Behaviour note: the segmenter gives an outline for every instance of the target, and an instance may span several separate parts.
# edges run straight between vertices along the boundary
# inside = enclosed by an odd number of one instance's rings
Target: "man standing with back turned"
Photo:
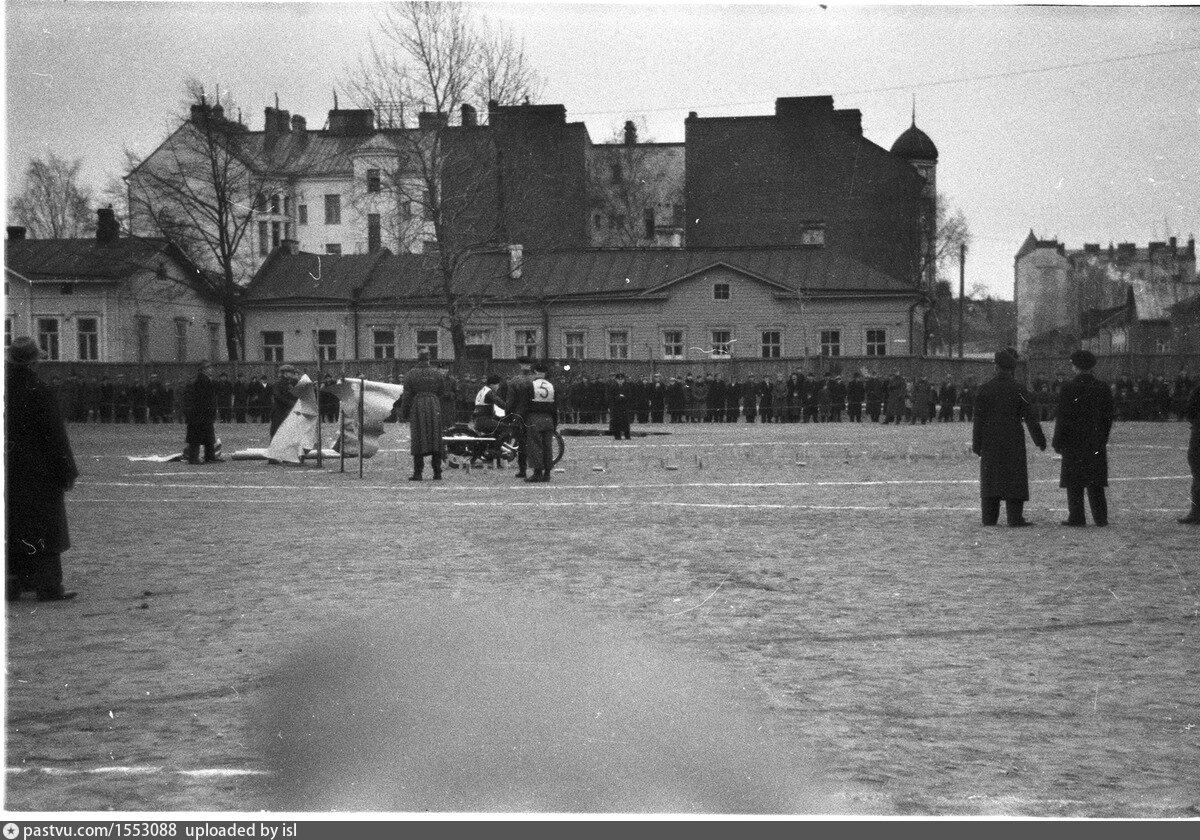
[[[1061,524],[1079,528],[1085,525],[1084,500],[1085,489],[1094,524],[1103,528],[1108,523],[1106,491],[1108,480],[1107,444],[1113,421],[1113,401],[1109,385],[1096,379],[1091,372],[1097,361],[1093,353],[1077,349],[1070,358],[1077,377],[1061,386],[1052,443],[1053,450],[1062,456],[1060,486],[1067,490],[1068,518]]]
[[[442,480],[442,458],[444,453],[442,399],[446,392],[446,383],[443,374],[431,365],[429,351],[421,350],[418,354],[418,365],[407,372],[404,378],[400,409],[400,419],[410,423],[410,450],[413,462],[413,472],[409,481],[422,481],[424,457],[429,455],[433,474],[433,480]]]
[[[544,483],[550,481],[550,474],[553,463],[553,434],[557,424],[557,410],[554,385],[547,378],[548,366],[544,361],[533,364],[533,377],[531,381],[521,386],[515,391],[511,411],[524,419],[529,463],[533,474],[526,479],[526,483]]]
[[[1038,449],[1046,450],[1046,440],[1027,390],[1015,380],[1016,355],[1008,349],[995,353],[996,376],[980,387],[975,400],[972,451],[981,458],[980,487],[983,526],[997,525],[1001,499],[1005,502],[1007,523],[1011,528],[1032,525],[1023,516],[1024,502],[1030,499],[1023,423]]]

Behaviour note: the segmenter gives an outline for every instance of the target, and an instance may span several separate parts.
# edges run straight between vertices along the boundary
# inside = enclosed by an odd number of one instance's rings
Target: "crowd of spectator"
[[[666,377],[660,373],[632,377],[626,386],[632,396],[632,419],[638,423],[755,423],[862,422],[919,424],[968,421],[979,382],[973,377],[935,382],[923,378],[907,379],[898,373],[883,376],[852,374],[807,375],[796,371],[789,376],[748,374],[739,378],[710,374]],[[79,423],[182,423],[183,382],[162,381],[156,373],[143,380],[119,374],[86,377],[73,373],[48,381],[58,394],[60,411],[68,421]],[[1151,421],[1182,419],[1185,400],[1197,379],[1182,370],[1172,381],[1163,376],[1121,377],[1111,382],[1116,420]],[[216,378],[219,423],[266,423],[270,419],[272,382],[265,376],[247,378],[222,372]],[[575,424],[603,424],[608,423],[607,378],[581,375],[558,381],[563,421]],[[471,417],[474,395],[483,384],[483,377],[469,374],[461,379],[449,376],[444,416],[464,422]],[[1041,421],[1052,421],[1065,375],[1049,378],[1034,379],[1030,388]],[[322,392],[319,403],[323,422],[336,422],[339,408],[336,398]],[[322,385],[335,381],[326,374]]]

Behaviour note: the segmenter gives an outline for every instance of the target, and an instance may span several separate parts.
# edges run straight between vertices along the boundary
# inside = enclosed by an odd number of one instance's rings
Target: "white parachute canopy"
[[[291,412],[279,427],[273,437],[267,450],[267,458],[283,462],[297,464],[301,462],[304,452],[315,449],[317,444],[318,406],[315,385],[307,374],[302,376],[293,389],[297,396],[297,400]]]
[[[334,385],[326,386],[323,390],[338,397],[344,425],[344,439],[337,442],[335,448],[348,455],[358,455],[360,393],[362,412],[362,457],[369,458],[379,450],[379,439],[384,431],[384,423],[403,393],[403,385],[355,378],[344,378]]]

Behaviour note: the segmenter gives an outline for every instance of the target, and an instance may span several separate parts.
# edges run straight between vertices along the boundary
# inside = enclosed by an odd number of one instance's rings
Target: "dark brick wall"
[[[828,98],[815,98],[809,107],[787,108],[782,116],[732,118],[689,118],[686,122],[687,161],[686,165],[687,241],[690,246],[762,246],[798,244],[806,221],[824,221],[826,247],[842,251],[880,270],[907,281],[913,280],[918,256],[921,193],[924,182],[909,164],[855,133],[848,121],[837,117]]]

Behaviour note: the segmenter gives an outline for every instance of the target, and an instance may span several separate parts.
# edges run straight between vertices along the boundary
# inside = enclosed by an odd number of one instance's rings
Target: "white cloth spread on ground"
[[[294,387],[297,400],[290,413],[277,430],[267,450],[267,458],[281,462],[300,464],[304,451],[317,448],[318,405],[315,385],[308,376],[304,375]]]
[[[335,443],[335,449],[339,449],[347,455],[358,456],[359,436],[358,422],[361,392],[362,400],[362,453],[364,458],[371,458],[379,450],[379,437],[384,433],[384,422],[403,393],[403,385],[353,378],[345,378],[323,390],[338,396],[344,428],[344,439]]]

